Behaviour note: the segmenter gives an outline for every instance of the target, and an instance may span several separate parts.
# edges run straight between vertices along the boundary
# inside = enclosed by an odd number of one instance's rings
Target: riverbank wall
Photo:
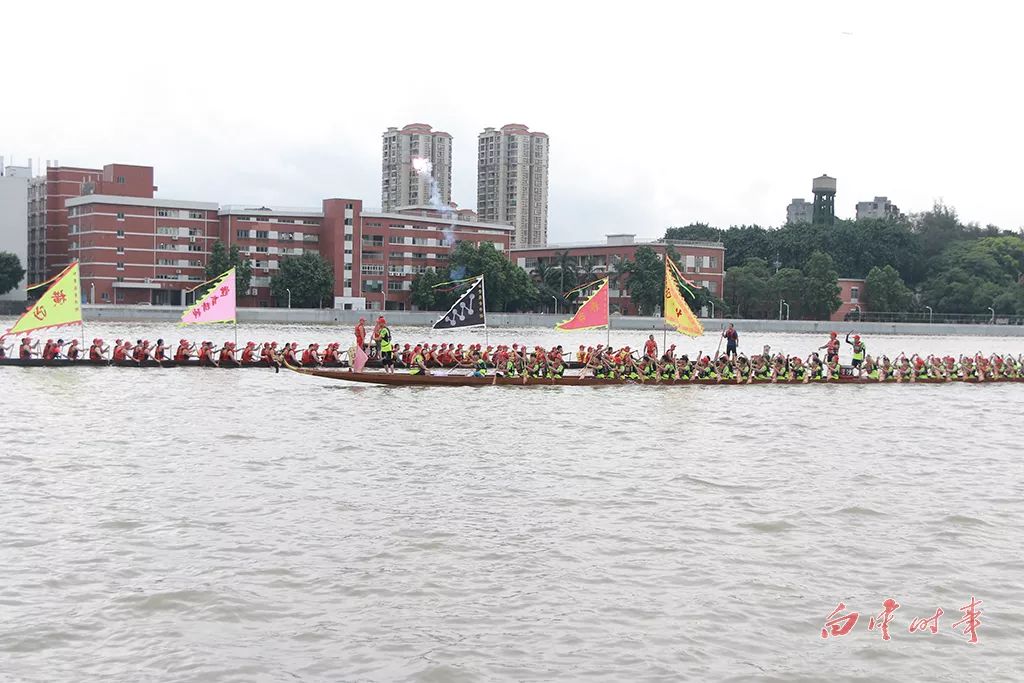
[[[801,333],[818,334],[855,332],[874,335],[894,335],[1024,337],[1024,325],[924,323],[839,322],[819,321],[740,319],[702,319],[706,331],[719,330],[732,321],[742,333]],[[365,310],[261,308],[239,308],[238,315],[239,323],[335,325],[352,326],[363,316],[371,325],[380,312]],[[83,314],[86,321],[128,322],[173,322],[180,319],[181,309],[177,307],[144,306],[83,305]],[[568,314],[501,313],[487,313],[488,326],[497,329],[549,328],[568,318]],[[441,312],[419,311],[388,311],[384,314],[392,326],[428,327],[441,316]],[[612,316],[612,329],[661,332],[664,328],[662,317]]]

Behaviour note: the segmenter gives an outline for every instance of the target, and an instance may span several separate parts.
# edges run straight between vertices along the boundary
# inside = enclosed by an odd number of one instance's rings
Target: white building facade
[[[481,220],[497,223],[508,223],[515,227],[514,248],[542,247],[547,244],[548,222],[548,192],[549,138],[545,133],[532,131],[522,124],[507,124],[499,130],[488,128],[478,136],[478,173],[477,212]]]
[[[436,201],[446,208],[451,203],[451,190],[452,136],[444,131],[433,131],[430,125],[415,123],[399,129],[391,126],[383,135],[382,154],[382,187],[381,204],[384,211],[390,211],[403,207],[417,205],[433,205],[432,198],[431,177],[436,187]],[[417,169],[423,163],[416,160],[429,161],[429,176]]]

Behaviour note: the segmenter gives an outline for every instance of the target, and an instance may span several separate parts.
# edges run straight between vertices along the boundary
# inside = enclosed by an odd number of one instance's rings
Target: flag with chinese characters
[[[82,322],[80,276],[79,265],[76,261],[50,282],[53,282],[43,295],[35,302],[27,310],[11,328],[7,330],[7,334],[21,334],[40,329],[78,324]]]
[[[573,318],[557,324],[555,328],[562,331],[583,330],[609,326],[609,279],[602,279],[598,288],[579,308]]]
[[[666,258],[665,267],[665,285],[663,310],[666,324],[673,327],[682,334],[693,337],[701,336],[705,330],[690,308],[681,294],[670,259]]]
[[[213,286],[206,294],[183,313],[181,319],[181,324],[194,324],[236,322],[236,280],[235,269],[233,268],[213,280]]]

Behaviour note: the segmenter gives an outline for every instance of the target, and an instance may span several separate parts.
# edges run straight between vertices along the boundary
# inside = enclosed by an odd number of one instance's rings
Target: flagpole
[[[485,335],[485,344],[489,345],[489,332],[486,319],[486,306],[485,283],[486,282],[483,273],[480,277],[481,286],[482,314],[484,323]]]
[[[607,319],[608,323],[606,327],[607,332],[606,341],[606,346],[610,349],[610,332],[611,328],[610,305],[610,280],[608,284],[609,288],[608,296],[606,300],[607,307],[606,310]]]

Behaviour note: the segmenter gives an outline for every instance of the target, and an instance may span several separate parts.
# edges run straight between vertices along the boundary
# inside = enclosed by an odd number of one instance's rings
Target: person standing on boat
[[[376,338],[378,339],[381,362],[386,372],[393,374],[395,370],[394,351],[391,330],[387,325],[383,315],[378,320],[379,327],[375,334]]]
[[[366,335],[365,324],[366,321],[364,317],[360,317],[355,329],[355,344],[357,348],[365,352],[366,350],[366,344],[365,339]]]
[[[645,343],[644,350],[644,355],[650,359],[656,359],[658,355],[658,346],[654,336],[652,333]]]
[[[727,329],[722,333],[722,337],[726,339],[726,356],[732,358],[736,357],[738,350],[738,332],[735,328],[733,323],[729,323]]]
[[[826,344],[819,348],[819,350],[823,349],[826,350],[826,361],[832,360],[834,358],[838,361],[840,344],[837,337],[837,333],[833,331],[834,332],[830,332],[830,337]]]
[[[853,340],[851,343],[850,334],[847,332],[845,342],[853,347],[851,364],[854,369],[860,369],[866,355],[866,348],[859,335],[853,335]]]
[[[370,355],[377,358],[380,358],[381,349],[380,348],[380,330],[387,325],[384,316],[379,316],[374,327],[372,334],[373,347],[374,351]]]

